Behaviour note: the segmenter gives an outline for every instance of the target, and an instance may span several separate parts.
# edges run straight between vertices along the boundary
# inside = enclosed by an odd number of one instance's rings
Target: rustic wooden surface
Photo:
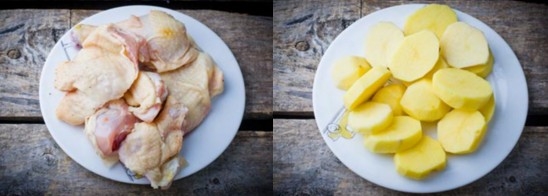
[[[39,106],[38,94],[40,73],[49,52],[59,38],[74,25],[84,18],[96,13],[101,10],[63,9],[16,9],[0,10],[0,150],[0,195],[70,195],[76,192],[83,195],[223,195],[249,195],[272,194],[272,166],[272,129],[258,124],[272,119],[272,17],[197,8],[190,10],[177,10],[202,22],[220,36],[232,51],[240,65],[246,86],[246,105],[242,130],[239,130],[234,140],[221,156],[207,167],[188,177],[175,181],[168,191],[153,190],[149,185],[133,185],[112,181],[95,174],[82,167],[65,154],[52,138],[43,122]]]
[[[275,195],[405,195],[403,194],[374,184],[362,178],[343,165],[324,143],[314,120],[274,119],[274,170],[274,176],[273,183]],[[548,132],[548,127],[527,127],[515,148],[501,164],[485,176],[472,183],[456,189],[441,193],[452,195],[472,194],[483,195],[519,195],[523,194],[530,195],[545,195],[548,191],[548,158],[547,154]]]
[[[312,88],[315,71],[324,52],[337,35],[354,22],[360,18],[375,11],[392,6],[411,3],[443,3],[479,19],[491,27],[506,40],[516,54],[524,70],[528,86],[529,96],[529,114],[548,114],[548,65],[548,25],[548,5],[521,1],[451,1],[369,1],[350,0],[352,1],[274,1],[274,8],[274,65],[274,112],[281,114],[299,114],[312,115]]]
[[[46,126],[41,124],[0,124],[0,168],[0,195],[60,195],[72,194],[77,189],[79,194],[86,195],[99,193],[103,195],[155,195],[159,194],[206,195],[257,195],[263,193],[272,194],[272,150],[272,132],[256,131],[240,131],[225,152],[212,163],[205,168],[190,176],[173,182],[172,186],[168,190],[162,191],[152,189],[149,185],[132,185],[108,180],[87,170],[67,156],[55,142],[47,130]]]
[[[312,89],[315,73],[322,56],[336,36],[358,19],[378,10],[397,5],[412,3],[443,3],[479,19],[491,27],[506,40],[516,54],[525,72],[529,94],[529,112],[528,121],[532,119],[539,127],[526,127],[516,146],[508,157],[496,168],[484,177],[463,187],[441,193],[452,195],[548,195],[548,155],[545,150],[548,139],[548,65],[548,8],[548,4],[541,4],[524,1],[406,1],[397,0],[379,1],[358,0],[338,1],[317,0],[315,1],[274,1],[273,54],[274,58],[273,89],[274,103],[273,107],[274,119],[274,195],[403,195],[404,193],[391,190],[374,184],[358,176],[341,163],[327,147],[320,135],[314,119],[312,103]]]
[[[90,16],[99,11],[81,10],[56,10],[33,9],[29,10],[0,10],[0,52],[0,80],[5,82],[0,83],[0,118],[27,117],[41,117],[38,96],[39,81],[41,70],[49,52],[59,38],[74,25],[86,17]],[[272,17],[256,16],[210,10],[178,10],[202,22],[220,36],[233,52],[240,66],[246,86],[246,100],[245,119],[267,119],[272,118]]]

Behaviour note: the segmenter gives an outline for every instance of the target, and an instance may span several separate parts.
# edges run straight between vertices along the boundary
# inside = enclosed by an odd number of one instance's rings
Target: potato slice
[[[489,51],[487,41],[485,37],[481,31],[463,22],[456,22],[447,27],[447,28],[440,40],[441,51],[442,55],[450,66],[458,68],[462,68],[475,66],[485,64],[487,63],[489,56]]]
[[[486,132],[486,123],[485,119],[479,111],[460,109],[456,109],[446,114],[447,115],[438,122],[437,133],[438,139],[446,152],[457,154],[466,154],[475,151]]]
[[[380,22],[374,25],[366,36],[365,49],[365,57],[372,66],[380,66],[387,67],[390,62],[395,51],[399,46],[404,39],[404,35],[402,31],[397,26],[390,22]]]
[[[335,62],[331,72],[332,78],[337,87],[342,90],[346,90],[351,87],[351,85],[370,69],[371,67],[365,58],[357,56],[344,56]]]
[[[490,52],[488,60],[486,64],[479,65],[471,67],[469,67],[463,68],[466,70],[476,74],[481,77],[484,78],[486,78],[491,72],[493,68],[494,62],[494,58],[492,54]]]
[[[439,57],[439,42],[435,34],[428,30],[424,30],[408,36],[403,41],[399,48],[397,49],[389,66],[390,70],[394,76],[396,78],[405,82],[412,82],[426,75],[435,65]]]
[[[400,102],[403,109],[408,115],[422,121],[433,121],[441,119],[451,108],[443,102],[432,90],[432,82],[428,79],[422,79],[410,85],[405,92]]]
[[[438,38],[441,38],[446,28],[451,24],[457,22],[457,18],[456,14],[450,7],[446,5],[434,4],[429,4],[418,10],[408,17],[405,23],[404,28],[405,35],[409,35],[426,29],[431,31],[435,33]]]
[[[446,103],[450,106],[457,109],[464,108],[472,110],[476,110],[485,105],[493,93],[491,86],[486,80],[468,71],[455,68],[446,68],[437,71],[434,75],[432,81],[434,93]]]
[[[438,60],[434,66],[424,77],[425,78],[432,79],[435,72],[441,69],[445,68],[449,68],[449,66],[440,54],[440,58],[439,56]]]
[[[360,105],[350,112],[348,116],[348,126],[353,130],[365,135],[382,131],[386,128],[391,124],[393,119],[393,115],[392,110],[389,105],[381,103],[371,102],[367,102]]]
[[[389,85],[384,87],[378,90],[377,93],[373,96],[372,101],[382,103],[388,104],[391,108],[393,112],[394,115],[397,116],[403,115],[403,112],[400,103],[400,101],[406,88],[403,84],[391,84]]]
[[[404,176],[414,179],[420,180],[426,178],[431,172],[444,169],[446,165],[447,158],[445,153],[440,143],[433,139],[428,136],[423,136],[421,140],[413,147],[404,151],[397,152],[394,157],[397,172]]]
[[[495,101],[494,96],[491,96],[491,97],[487,103],[481,108],[479,109],[480,113],[484,116],[486,123],[490,122],[495,111]]]
[[[343,96],[344,105],[348,110],[352,110],[362,103],[367,100],[380,88],[386,83],[391,76],[391,73],[384,67],[374,67],[368,71],[355,82],[348,90]]]
[[[380,132],[371,134],[364,137],[364,143],[366,147],[373,152],[378,153],[393,153],[401,151],[408,149],[412,147],[418,142],[419,142],[422,136],[422,127],[420,121],[408,116],[396,116],[390,125],[387,129]]]

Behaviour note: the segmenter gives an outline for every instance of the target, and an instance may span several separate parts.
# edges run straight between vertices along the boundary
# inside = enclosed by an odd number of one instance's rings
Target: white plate
[[[81,23],[97,25],[125,20],[131,15],[141,16],[146,14],[151,10],[160,10],[172,15],[176,19],[184,23],[188,32],[192,36],[199,47],[211,56],[224,73],[224,86],[225,91],[213,100],[211,110],[205,120],[191,133],[184,138],[183,146],[180,154],[188,161],[188,166],[184,168],[176,175],[175,179],[179,179],[190,175],[202,169],[215,160],[230,144],[237,132],[243,117],[245,101],[245,89],[242,74],[236,60],[231,51],[221,38],[206,26],[198,21],[182,13],[165,8],[149,6],[125,6],[100,12],[85,19]],[[58,120],[55,115],[55,109],[64,93],[54,88],[55,67],[61,62],[67,60],[67,56],[73,57],[77,52],[71,43],[70,33],[71,29],[56,43],[46,60],[40,79],[39,96],[41,111],[47,127],[52,136],[61,148],[75,161],[92,172],[113,180],[127,183],[140,184],[150,184],[146,178],[134,179],[128,175],[120,163],[111,168],[105,166],[100,159],[83,133],[83,126],[72,126]]]
[[[478,150],[474,153],[460,156],[448,155],[447,167],[441,172],[435,173],[425,180],[419,181],[406,178],[397,173],[393,161],[393,156],[374,154],[364,148],[362,135],[357,134],[351,139],[331,139],[324,131],[327,125],[332,122],[338,112],[343,106],[343,91],[337,89],[332,82],[330,73],[333,62],[340,57],[347,55],[355,55],[364,56],[364,42],[365,36],[371,26],[381,21],[390,21],[402,28],[406,17],[424,5],[420,4],[412,4],[391,7],[377,11],[358,20],[347,28],[335,38],[323,56],[316,72],[313,87],[313,106],[316,121],[325,142],[339,160],[351,170],[360,176],[369,181],[384,187],[400,191],[421,193],[445,191],[459,187],[475,181],[488,173],[504,160],[516,144],[523,130],[528,108],[528,93],[524,73],[518,60],[510,47],[495,31],[479,20],[465,13],[455,10],[459,20],[467,23],[483,31],[494,56],[495,61],[494,68],[488,79],[493,88],[496,101],[496,111],[489,125],[488,132]],[[426,134],[435,136],[435,132],[427,129]]]

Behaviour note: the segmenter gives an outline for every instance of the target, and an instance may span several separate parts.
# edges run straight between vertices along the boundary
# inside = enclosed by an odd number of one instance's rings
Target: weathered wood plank
[[[40,72],[47,55],[59,37],[63,35],[70,27],[82,19],[99,11],[65,10],[0,10],[0,24],[7,24],[0,26],[0,79],[7,82],[0,83],[0,117],[40,117],[38,94]],[[246,108],[244,118],[249,119],[266,119],[272,117],[272,18],[209,10],[184,10],[183,12],[201,21],[218,34],[228,45],[236,57],[242,71],[246,87]],[[12,54],[14,50],[19,51],[19,55]]]
[[[374,184],[358,176],[342,164],[329,149],[322,139],[314,120],[300,120],[274,119],[274,170],[274,178],[273,182],[275,195],[399,195],[403,194]],[[546,154],[548,138],[548,127],[526,127],[518,143],[512,152],[498,167],[482,178],[463,187],[446,192],[451,195],[473,194],[486,195],[495,195],[499,194],[508,195],[542,195],[548,192],[548,174],[548,158]]]
[[[57,41],[69,27],[68,19],[69,15],[69,10],[43,10],[39,11],[23,10],[0,10],[0,53],[0,86],[0,116],[23,116],[25,115],[36,116],[40,115],[40,111],[38,98],[39,80],[43,65],[50,49],[54,46]]]
[[[316,1],[292,1],[274,2],[274,56],[276,60],[274,64],[274,112],[312,112],[311,93],[315,71],[324,52],[335,37],[354,21],[377,10],[397,5],[411,3],[399,0],[389,1],[362,1],[360,10],[360,2]],[[548,87],[548,58],[547,54],[548,42],[548,5],[519,1],[502,1],[495,3],[488,1],[421,1],[412,3],[445,3],[452,7],[476,17],[491,27],[507,41],[518,57],[526,75],[529,93],[529,110],[531,114],[548,114]]]
[[[47,130],[46,126],[41,124],[30,125],[26,124],[0,124],[0,158],[0,195],[41,195],[45,194],[60,195],[72,195],[76,189],[81,195],[155,195],[159,193],[163,194],[202,195],[255,195],[272,193],[272,132],[254,131],[240,131],[227,150],[211,164],[202,170],[186,178],[173,182],[172,186],[167,191],[153,190],[149,185],[133,185],[112,181],[90,172],[75,162],[63,152],[55,142]]]

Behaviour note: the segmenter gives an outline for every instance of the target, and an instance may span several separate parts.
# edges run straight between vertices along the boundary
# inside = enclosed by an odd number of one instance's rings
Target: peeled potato
[[[365,58],[369,61],[372,66],[380,66],[387,67],[394,53],[394,52],[404,39],[404,34],[397,26],[390,22],[379,22],[371,28],[369,32],[366,37],[365,48]]]
[[[494,63],[494,58],[492,54],[490,52],[488,60],[486,64],[477,65],[472,67],[468,67],[464,68],[464,69],[476,74],[481,77],[485,78],[491,73]]]
[[[491,97],[487,103],[481,108],[479,110],[484,117],[485,117],[485,120],[487,123],[490,122],[491,119],[494,113],[495,109],[495,101],[494,96],[491,96]]]
[[[428,30],[424,30],[406,37],[405,38],[400,46],[396,51],[390,64],[389,67],[394,77],[405,82],[412,82],[426,75],[435,65],[439,57],[439,42],[435,34]]]
[[[432,90],[432,84],[430,80],[426,79],[421,79],[408,87],[403,96],[400,103],[404,111],[410,116],[422,121],[433,121],[441,119],[451,108],[443,102]]]
[[[387,104],[372,102],[367,102],[360,105],[350,112],[348,118],[348,126],[353,130],[365,135],[382,131],[392,123],[393,117],[392,109]]]
[[[422,137],[422,129],[420,121],[408,116],[396,116],[390,125],[387,129],[377,133],[374,133],[365,137],[364,143],[367,148],[373,152],[378,153],[393,153],[408,149],[414,146]]]
[[[451,24],[457,22],[457,18],[456,14],[449,6],[445,5],[434,4],[430,4],[418,10],[408,17],[405,23],[404,28],[405,35],[409,35],[418,32],[422,30],[429,30],[435,33],[438,38],[441,38],[446,28]]]
[[[446,114],[447,115],[438,122],[437,133],[438,139],[446,152],[457,154],[463,154],[475,151],[486,132],[486,123],[485,119],[479,111],[460,109],[456,109]]]
[[[423,136],[421,140],[413,147],[409,149],[402,151],[396,153],[394,158],[396,169],[400,174],[410,178],[419,180],[424,178],[428,176],[431,172],[444,169],[446,165],[446,154],[443,149],[440,143],[433,139],[428,136]]]
[[[432,79],[433,76],[435,72],[441,69],[445,68],[449,68],[449,66],[443,58],[443,57],[440,56],[438,59],[438,60],[434,66],[424,77],[425,78]]]
[[[366,72],[371,68],[369,64],[365,58],[357,56],[346,56],[337,60],[334,65],[331,72],[332,78],[337,87],[342,90],[347,90],[357,80]]]
[[[450,66],[458,68],[462,68],[475,66],[485,64],[487,63],[489,56],[489,51],[487,41],[485,37],[481,31],[463,22],[457,22],[448,26],[440,40],[441,51],[442,55]]]
[[[391,76],[391,73],[384,67],[374,67],[368,71],[355,82],[348,90],[343,96],[344,105],[348,110],[352,110],[362,103],[370,98],[378,89],[382,87]]]
[[[489,99],[492,95],[492,89],[489,83],[484,79],[468,71],[455,68],[446,68],[437,71],[434,75],[432,81],[434,93],[446,103],[450,106],[457,109],[464,108],[472,110],[476,110],[482,107]]]
[[[382,103],[388,104],[391,108],[393,112],[394,115],[397,116],[403,115],[403,112],[400,103],[400,101],[405,91],[405,86],[402,84],[391,84],[389,85],[384,87],[378,90],[376,94],[373,96],[372,101]]]

